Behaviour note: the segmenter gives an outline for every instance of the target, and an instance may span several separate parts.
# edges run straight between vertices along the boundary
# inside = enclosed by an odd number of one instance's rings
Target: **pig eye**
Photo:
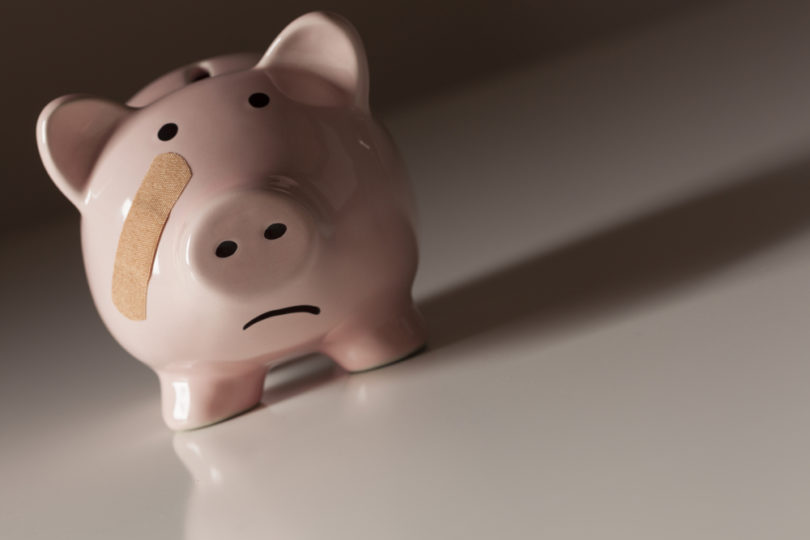
[[[284,235],[287,229],[286,225],[279,223],[274,223],[267,227],[264,232],[264,236],[266,239],[273,240],[279,238]]]
[[[157,135],[159,139],[163,141],[167,141],[173,138],[177,134],[178,130],[178,126],[174,123],[167,123],[162,126],[159,130]]]
[[[263,93],[254,93],[250,95],[248,100],[250,105],[255,108],[261,108],[266,106],[270,103],[270,98],[267,94]]]
[[[217,257],[224,258],[228,257],[234,254],[237,250],[238,245],[234,242],[229,240],[220,243],[217,247],[215,253]]]

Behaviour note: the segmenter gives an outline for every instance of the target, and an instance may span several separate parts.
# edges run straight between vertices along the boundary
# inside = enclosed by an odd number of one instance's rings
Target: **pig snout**
[[[186,243],[185,259],[193,279],[224,294],[250,296],[284,286],[294,276],[299,275],[318,247],[317,231],[313,213],[293,197],[284,193],[261,189],[247,189],[226,194],[212,203],[191,226]]]

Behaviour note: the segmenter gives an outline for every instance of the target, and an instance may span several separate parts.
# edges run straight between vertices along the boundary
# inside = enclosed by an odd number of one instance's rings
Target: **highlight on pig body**
[[[324,352],[349,371],[364,371],[405,358],[425,345],[425,330],[410,293],[418,259],[410,186],[393,141],[368,110],[368,66],[360,39],[351,25],[337,15],[315,12],[300,17],[285,28],[263,55],[239,54],[211,58],[170,72],[139,91],[126,105],[84,95],[64,96],[46,105],[37,123],[37,141],[42,161],[55,184],[81,213],[82,250],[91,291],[102,320],[124,348],[155,370],[160,378],[164,419],[171,429],[195,429],[233,416],[258,404],[268,366],[312,352]]]

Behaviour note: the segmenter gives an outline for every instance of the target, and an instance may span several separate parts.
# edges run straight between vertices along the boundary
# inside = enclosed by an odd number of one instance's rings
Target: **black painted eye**
[[[158,132],[158,138],[163,141],[167,141],[173,138],[177,134],[178,130],[178,126],[174,123],[167,123],[160,128]]]
[[[266,94],[262,93],[254,93],[250,95],[248,100],[251,106],[255,108],[260,108],[264,107],[268,105],[270,101],[270,97]]]
[[[237,250],[238,245],[234,242],[229,240],[220,243],[217,247],[215,253],[217,257],[223,258],[228,257],[234,254]]]
[[[279,223],[274,223],[267,227],[264,233],[264,237],[267,239],[272,240],[279,238],[284,235],[287,229],[286,225]]]

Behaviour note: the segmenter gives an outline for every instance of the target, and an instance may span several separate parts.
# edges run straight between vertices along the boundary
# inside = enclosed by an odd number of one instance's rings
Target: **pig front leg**
[[[323,341],[321,349],[343,368],[351,372],[365,371],[392,363],[405,358],[417,352],[426,345],[425,323],[413,303],[410,294],[405,294],[391,300],[378,300],[327,334]]]
[[[265,366],[222,364],[195,365],[193,368],[167,369],[157,371],[161,383],[162,410],[164,421],[172,430],[186,430],[198,428],[224,420],[252,408],[259,403],[262,394],[266,370]]]

